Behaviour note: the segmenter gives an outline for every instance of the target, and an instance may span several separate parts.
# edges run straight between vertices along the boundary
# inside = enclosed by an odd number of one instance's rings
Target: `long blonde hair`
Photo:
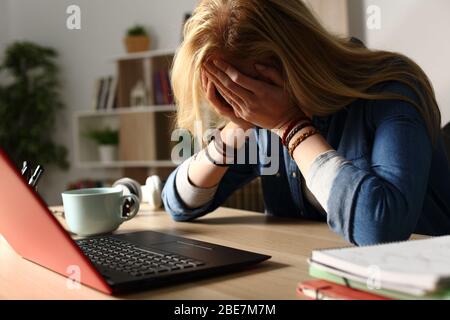
[[[398,99],[412,103],[420,113],[426,124],[433,141],[437,135],[441,122],[440,113],[432,86],[426,75],[418,65],[404,55],[383,51],[373,51],[328,32],[303,2],[299,0],[203,0],[199,4],[192,16],[185,25],[184,40],[175,57],[172,72],[172,81],[176,102],[178,107],[177,122],[179,127],[192,130],[195,120],[205,122],[205,114],[211,113],[212,108],[204,109],[205,101],[201,84],[201,71],[203,63],[217,51],[240,60],[250,57],[272,57],[277,60],[284,74],[286,81],[285,87],[295,102],[304,110],[316,116],[327,116],[337,112],[357,99],[379,100]],[[419,104],[406,97],[387,92],[380,93],[370,92],[372,87],[385,81],[399,81],[413,89],[419,98]],[[213,112],[213,124],[226,121]]]

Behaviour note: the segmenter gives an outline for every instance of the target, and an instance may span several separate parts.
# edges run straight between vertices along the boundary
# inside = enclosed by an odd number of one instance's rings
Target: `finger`
[[[243,103],[244,103],[239,97],[235,96],[233,98],[233,93],[229,92],[227,92],[227,89],[223,87],[222,88],[215,85],[216,89],[222,98],[222,99],[226,101],[231,108],[237,118],[242,118],[243,116]]]
[[[282,86],[284,85],[284,80],[282,76],[279,72],[279,71],[274,68],[268,67],[264,65],[260,64],[255,64],[255,68],[258,72],[261,75],[266,78],[273,82],[275,85]]]
[[[243,110],[246,109],[246,105],[245,101],[244,101],[235,95],[226,88],[222,86],[222,88],[220,83],[219,81],[219,83],[220,84],[216,85],[216,88],[219,92],[223,98],[233,109],[236,116],[237,117],[244,120],[244,115],[247,113]]]
[[[216,89],[220,89],[219,90],[230,98],[234,100],[238,105],[244,104],[244,100],[237,95],[229,89],[222,84],[214,75],[207,72],[206,74],[209,81],[213,82],[216,87]]]
[[[206,72],[208,79],[213,82],[215,86],[222,96],[234,109],[238,109],[240,112],[242,108],[245,104],[244,100],[242,99],[227,88],[212,74],[211,75],[208,71]]]
[[[231,109],[234,113],[236,117],[241,118],[242,114],[242,109],[239,104],[228,95],[220,89],[216,87],[217,90],[221,96],[231,107]]]
[[[207,98],[218,112],[220,114],[227,117],[234,116],[234,112],[233,109],[224,104],[220,99],[219,100],[216,93],[216,89],[213,83],[211,81],[208,83],[207,90]]]
[[[246,89],[242,86],[235,82],[227,74],[210,63],[209,63],[207,64],[206,65],[206,70],[211,74],[215,76],[215,78],[221,82],[223,86],[233,92],[241,98],[244,99],[252,96],[253,94],[252,92]]]
[[[232,94],[226,92],[227,89],[221,88],[216,87],[217,90],[221,96],[231,107],[233,111],[237,117],[241,117],[242,113],[242,103],[244,102],[239,102],[240,99],[237,97],[232,97]]]
[[[258,91],[260,88],[260,81],[252,78],[245,75],[229,64],[221,60],[214,60],[213,62],[216,67],[222,72],[228,76],[233,82],[246,89],[252,92]]]

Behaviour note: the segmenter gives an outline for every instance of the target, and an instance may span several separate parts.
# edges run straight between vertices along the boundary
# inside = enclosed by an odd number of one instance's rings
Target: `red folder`
[[[391,299],[366,292],[350,288],[322,280],[314,280],[310,281],[303,282],[298,285],[297,292],[300,296],[305,297],[312,300],[391,300]]]

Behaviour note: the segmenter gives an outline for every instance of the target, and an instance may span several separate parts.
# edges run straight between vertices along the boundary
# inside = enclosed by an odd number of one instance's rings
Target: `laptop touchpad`
[[[160,244],[159,243],[157,247],[158,249],[185,256],[192,257],[200,258],[206,254],[210,257],[213,252],[214,252],[213,248],[201,245],[194,244],[187,241],[179,240],[177,241],[173,241],[169,243]]]

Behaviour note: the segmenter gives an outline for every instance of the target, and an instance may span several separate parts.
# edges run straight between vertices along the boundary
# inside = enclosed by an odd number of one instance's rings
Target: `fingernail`
[[[264,71],[266,68],[266,66],[259,64],[255,64],[255,68],[261,71]]]

